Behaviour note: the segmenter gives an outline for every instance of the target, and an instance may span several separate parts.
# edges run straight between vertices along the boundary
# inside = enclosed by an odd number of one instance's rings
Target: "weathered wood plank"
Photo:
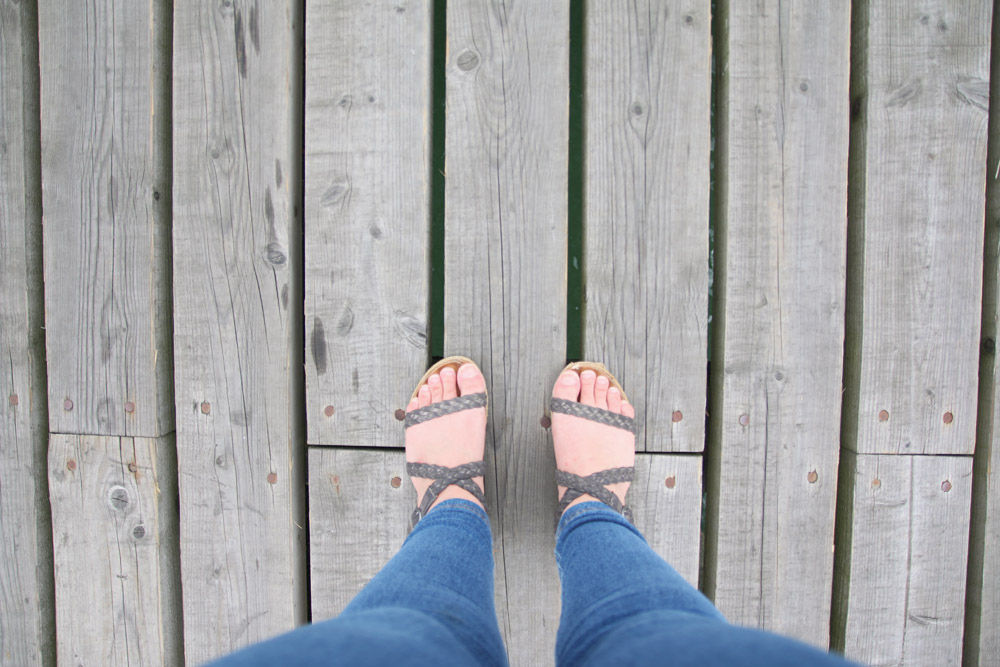
[[[849,519],[850,539],[838,540],[838,548],[849,561],[847,579],[839,582],[838,614],[835,619],[835,644],[842,642],[847,657],[872,665],[932,665],[959,664],[961,659],[972,471],[971,457],[862,455],[846,452],[845,502],[853,503]]]
[[[299,411],[302,355],[301,299],[301,222],[297,206],[301,191],[301,83],[301,3],[294,0],[278,3],[237,2],[220,4],[183,0],[176,3],[174,35],[174,267],[178,461],[180,478],[186,660],[194,664],[290,629],[307,618],[304,542],[304,430]]]
[[[157,436],[174,431],[171,363],[169,72],[170,3],[89,0],[72,4],[40,2],[39,20],[46,324],[50,431],[62,433]]]
[[[552,490],[554,459],[548,433],[539,426],[556,375],[565,362],[567,245],[568,87],[569,2],[509,4],[453,0],[447,5],[448,57],[446,69],[445,304],[445,354],[464,354],[478,361],[486,376],[491,402],[486,456],[496,477],[486,482],[493,500],[495,530],[503,536],[497,571],[498,614],[513,664],[534,664],[553,655],[559,605],[557,572],[553,558],[556,497]]]
[[[4,370],[0,374],[0,665],[54,665],[54,612],[51,529],[47,485],[47,420],[45,382],[44,308],[43,302],[39,152],[37,45],[37,9],[34,3],[2,0],[0,4],[0,354]]]
[[[838,461],[845,302],[850,6],[847,2],[822,3],[769,1],[762,3],[720,2],[725,31],[719,67],[724,71],[718,97],[719,128],[717,147],[719,215],[716,230],[716,324],[710,444],[714,466],[706,544],[706,591],[731,622],[778,631],[824,647],[828,642]]]
[[[858,378],[848,384],[847,404],[857,415],[857,438],[846,445],[865,453],[971,454],[974,448],[983,251],[984,199],[991,9],[990,0],[936,0],[916,5],[906,0],[895,0],[859,6],[856,24],[854,103],[857,115],[856,173],[852,173],[852,234],[858,238],[858,252],[851,255],[864,281],[858,290]]]
[[[175,454],[173,434],[157,439],[104,436],[53,435],[50,440],[48,465],[55,555],[56,618],[58,639],[57,657],[60,664],[128,665],[133,664],[181,665],[182,653]]]
[[[394,412],[407,396],[401,391],[426,369],[429,312],[430,76],[431,2],[357,3],[311,0],[307,11],[305,186],[306,238],[306,353],[308,440],[310,444],[399,446],[401,442]]]
[[[375,451],[355,449],[310,447],[309,459],[312,619],[321,620],[337,615],[398,551],[407,536],[409,517],[417,498],[405,471],[405,454],[398,450]],[[639,455],[636,462],[637,472],[629,500],[635,510],[637,525],[653,548],[669,562],[693,585],[697,585],[699,560],[701,501],[701,458],[697,456]],[[539,654],[534,662],[542,662],[551,656]],[[367,517],[359,524],[358,517]]]
[[[700,451],[704,448],[707,342],[709,159],[710,154],[711,10],[708,0],[691,2],[676,8],[652,0],[628,2],[589,2],[586,15],[586,244],[586,294],[584,358],[606,362],[631,392],[640,421],[636,449],[651,451]]]

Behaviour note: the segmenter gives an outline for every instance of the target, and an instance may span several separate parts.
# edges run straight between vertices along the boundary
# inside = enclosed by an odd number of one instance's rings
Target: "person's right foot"
[[[634,466],[635,457],[635,435],[625,430],[579,417],[553,412],[550,417],[557,469],[583,477],[609,469]],[[592,370],[583,370],[580,374],[573,370],[566,370],[558,378],[553,390],[554,397],[577,402],[629,417],[635,417],[634,407],[626,401],[619,390],[611,386],[607,377],[599,376]],[[624,504],[629,482],[606,485]],[[582,502],[598,500],[590,495],[585,494],[569,503],[567,509]],[[566,487],[558,486],[560,501],[566,491]]]

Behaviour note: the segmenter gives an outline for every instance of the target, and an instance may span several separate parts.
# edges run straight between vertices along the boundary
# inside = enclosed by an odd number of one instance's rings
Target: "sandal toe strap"
[[[564,511],[570,503],[585,494],[591,495],[621,514],[631,523],[633,519],[631,509],[623,504],[616,495],[606,488],[605,485],[624,482],[631,482],[634,478],[634,467],[621,467],[601,471],[585,477],[559,470],[555,474],[556,483],[567,488],[560,502],[560,513]]]
[[[412,477],[435,480],[426,491],[418,506],[411,516],[411,530],[428,511],[441,492],[449,486],[456,485],[470,493],[485,505],[485,495],[478,485],[471,480],[475,477],[485,475],[486,465],[482,460],[450,468],[433,464],[419,463],[407,463],[407,472]]]
[[[550,410],[554,413],[559,413],[579,417],[625,430],[635,435],[636,429],[634,418],[592,406],[585,405],[576,401],[552,397],[550,401]]]
[[[443,416],[457,412],[487,406],[487,396],[485,392],[461,396],[437,402],[422,408],[406,413],[403,427],[407,428]]]

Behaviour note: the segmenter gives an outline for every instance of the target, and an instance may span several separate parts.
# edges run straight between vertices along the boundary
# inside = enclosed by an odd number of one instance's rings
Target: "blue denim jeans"
[[[791,639],[728,624],[712,604],[649,547],[640,533],[620,515],[601,503],[586,501],[567,510],[557,529],[556,557],[562,584],[562,615],[557,637],[556,660],[557,665],[845,665],[845,661]],[[494,605],[494,568],[490,528],[485,511],[467,500],[446,500],[423,518],[396,555],[336,618],[307,626],[224,657],[216,665],[507,665]]]

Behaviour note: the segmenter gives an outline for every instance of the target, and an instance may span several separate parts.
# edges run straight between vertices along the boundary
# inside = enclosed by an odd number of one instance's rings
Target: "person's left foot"
[[[485,445],[486,407],[478,407],[448,414],[408,427],[405,434],[407,463],[427,463],[451,468],[483,459]],[[455,397],[486,392],[485,378],[475,364],[465,363],[457,371],[449,366],[428,377],[426,384],[420,387],[417,397],[411,400],[406,409],[407,413]],[[443,490],[432,505],[431,509],[443,500],[461,498],[483,506],[471,493],[453,484]],[[411,478],[417,493],[418,505],[422,500],[426,489],[433,483],[433,479]],[[482,490],[484,482],[482,476],[471,478]]]

